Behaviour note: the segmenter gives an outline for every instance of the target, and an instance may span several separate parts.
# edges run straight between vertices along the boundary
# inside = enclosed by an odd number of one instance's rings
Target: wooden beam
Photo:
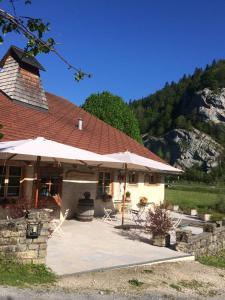
[[[40,167],[41,157],[39,156],[37,157],[36,166],[36,184],[35,199],[35,208],[39,207],[38,206],[39,198],[39,192],[40,186],[39,179]]]

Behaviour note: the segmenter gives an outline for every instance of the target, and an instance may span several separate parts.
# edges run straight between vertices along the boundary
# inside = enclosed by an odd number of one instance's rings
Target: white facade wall
[[[138,177],[138,183],[136,184],[129,184],[127,181],[127,186],[126,191],[129,191],[131,194],[131,202],[132,208],[137,209],[137,205],[139,202],[141,197],[147,197],[149,202],[153,202],[158,205],[159,204],[164,202],[165,191],[164,180],[164,176],[161,176],[161,183],[153,184],[147,184],[147,186],[144,182],[144,173],[139,172]],[[114,178],[114,186],[113,188],[114,192],[113,199],[114,201],[121,200],[122,200],[124,188],[124,184],[117,181],[116,176]]]

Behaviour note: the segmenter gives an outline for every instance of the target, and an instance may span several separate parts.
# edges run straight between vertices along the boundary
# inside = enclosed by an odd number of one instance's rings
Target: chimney
[[[33,57],[26,56],[23,50],[18,48],[14,46],[11,46],[3,58],[0,63],[0,67],[2,68],[0,72],[0,89],[10,98],[14,101],[27,105],[37,107],[41,109],[48,110],[48,104],[44,90],[41,81],[40,77],[39,70],[44,70],[40,63]]]
[[[79,130],[83,130],[83,120],[84,119],[80,118],[78,120],[78,128]]]

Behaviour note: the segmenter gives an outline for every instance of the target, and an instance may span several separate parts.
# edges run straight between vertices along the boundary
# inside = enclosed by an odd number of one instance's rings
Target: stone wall
[[[225,249],[225,226],[216,227],[218,225],[211,223],[206,223],[203,228],[203,233],[196,235],[192,235],[192,230],[177,230],[176,235],[176,250],[191,254],[197,257],[203,255],[214,254],[221,250]]]
[[[49,231],[49,213],[44,210],[35,210],[31,210],[26,219],[25,217],[17,219],[7,220],[0,220],[0,256],[6,259],[13,259],[21,261],[19,262],[32,263],[45,263],[45,261],[47,250],[47,242]],[[33,223],[40,223],[40,234],[38,238],[27,238],[27,229],[28,225]]]

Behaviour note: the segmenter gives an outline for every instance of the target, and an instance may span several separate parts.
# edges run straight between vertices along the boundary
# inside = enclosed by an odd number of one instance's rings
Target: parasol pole
[[[36,183],[35,198],[35,208],[39,207],[38,206],[39,196],[39,187],[40,189],[39,180],[39,173],[40,165],[41,157],[39,156],[37,156],[36,167]]]
[[[124,219],[125,207],[126,193],[127,177],[127,163],[125,163],[124,168],[125,172],[124,179],[124,187],[123,200],[122,215],[122,227],[124,224]]]

